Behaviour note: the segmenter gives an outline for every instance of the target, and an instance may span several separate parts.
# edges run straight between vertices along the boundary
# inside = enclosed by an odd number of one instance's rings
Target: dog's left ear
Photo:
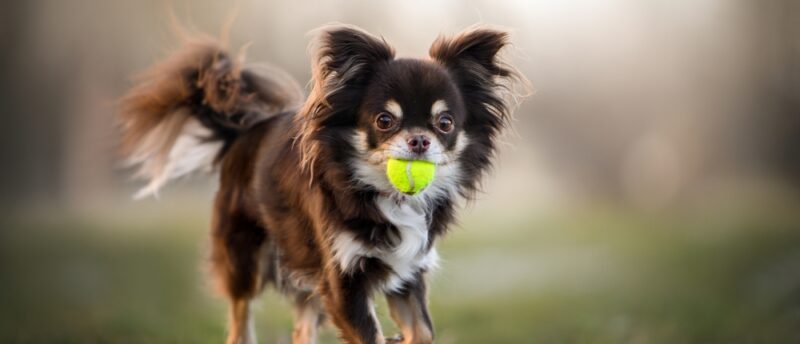
[[[481,174],[490,168],[496,145],[495,139],[502,129],[510,123],[511,113],[520,94],[516,93],[527,86],[525,78],[509,65],[503,62],[499,55],[504,48],[509,45],[509,34],[503,31],[484,28],[479,28],[466,31],[454,37],[439,37],[432,45],[429,51],[431,58],[446,68],[459,89],[465,106],[466,118],[463,127],[470,139],[466,148],[462,151],[460,160],[464,183],[460,184],[460,193],[465,198],[472,199],[477,191]]]
[[[510,84],[521,79],[513,68],[503,63],[498,56],[499,52],[509,44],[509,33],[502,31],[484,28],[479,28],[466,31],[452,38],[440,36],[431,46],[429,52],[432,59],[444,65],[450,71],[461,90],[466,106],[469,111],[468,117],[471,124],[482,129],[487,129],[493,134],[498,131],[508,120],[510,110],[503,93],[509,93],[511,89]]]
[[[440,36],[432,45],[430,49],[430,57],[452,68],[459,69],[469,69],[464,72],[478,73],[485,77],[491,75],[502,76],[507,76],[510,72],[497,63],[497,53],[508,44],[508,33],[501,31],[481,28],[465,32],[453,38],[449,38]]]

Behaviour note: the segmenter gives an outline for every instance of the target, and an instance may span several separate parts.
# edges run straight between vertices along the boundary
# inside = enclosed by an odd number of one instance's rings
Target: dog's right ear
[[[320,39],[321,45],[317,53],[317,67],[323,69],[327,77],[334,77],[340,86],[344,83],[357,82],[375,63],[390,60],[394,57],[394,50],[381,38],[375,37],[357,28],[351,27],[337,27],[322,32]]]
[[[312,67],[312,87],[306,102],[296,118],[300,131],[297,141],[303,155],[303,166],[313,170],[313,163],[319,149],[317,134],[325,126],[333,123],[353,121],[365,87],[378,64],[390,61],[394,58],[394,50],[384,39],[373,36],[356,27],[348,26],[335,26],[335,27],[321,29],[316,41],[315,58]]]
[[[323,29],[318,36],[315,60],[313,65],[312,88],[306,107],[306,116],[310,116],[315,119],[324,119],[347,107],[332,107],[333,104],[340,105],[351,102],[354,94],[364,87],[376,64],[394,59],[394,50],[383,39],[371,35],[357,28],[349,26],[338,26],[333,28]]]

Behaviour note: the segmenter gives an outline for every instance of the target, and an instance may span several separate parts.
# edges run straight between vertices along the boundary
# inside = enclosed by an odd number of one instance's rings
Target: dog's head
[[[339,163],[345,165],[350,178],[355,184],[387,193],[394,192],[385,175],[386,163],[389,158],[430,161],[437,165],[436,177],[429,187],[416,196],[434,198],[440,195],[458,193],[467,197],[473,194],[478,184],[481,173],[489,167],[495,148],[495,137],[508,121],[510,108],[506,98],[511,83],[519,78],[514,71],[499,60],[498,53],[508,42],[508,33],[489,29],[473,29],[452,38],[439,37],[430,48],[430,59],[395,58],[393,49],[383,40],[351,27],[337,27],[322,32],[314,69],[312,92],[299,117],[301,128],[300,144],[306,163],[319,174],[324,167],[315,165],[320,161]]]

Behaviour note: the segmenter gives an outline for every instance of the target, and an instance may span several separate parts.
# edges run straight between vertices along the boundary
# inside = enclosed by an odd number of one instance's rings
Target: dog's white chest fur
[[[407,202],[400,203],[388,197],[380,196],[376,201],[379,209],[385,218],[397,227],[400,237],[398,242],[392,248],[368,248],[354,238],[350,233],[344,232],[337,234],[333,241],[334,258],[340,266],[343,271],[347,272],[354,268],[358,260],[363,257],[379,258],[392,269],[392,274],[381,287],[384,291],[397,291],[403,286],[403,282],[411,280],[419,269],[430,269],[435,267],[438,261],[438,255],[434,247],[426,251],[428,243],[428,222],[424,210]]]

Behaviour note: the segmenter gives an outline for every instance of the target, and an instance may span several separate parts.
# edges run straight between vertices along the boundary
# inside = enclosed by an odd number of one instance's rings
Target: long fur
[[[463,169],[466,182],[461,188],[461,196],[471,200],[479,189],[480,176],[490,168],[495,154],[497,137],[503,129],[511,125],[512,113],[518,104],[518,98],[526,96],[525,92],[528,87],[528,82],[518,71],[500,58],[501,51],[510,44],[507,32],[476,27],[461,33],[453,37],[441,36],[434,41],[429,51],[431,58],[453,70],[457,81],[461,86],[466,107],[470,109],[472,117],[471,126],[485,131],[485,135],[478,135],[466,153]]]
[[[195,36],[185,43],[183,49],[141,74],[137,79],[137,84],[122,98],[120,116],[123,131],[122,151],[127,157],[127,165],[138,167],[136,176],[149,182],[136,194],[137,198],[155,194],[169,181],[198,170],[211,170],[234,139],[253,125],[280,112],[297,107],[302,100],[300,88],[285,73],[258,66],[242,66],[242,56],[232,57],[218,41],[206,36]]]
[[[435,332],[427,308],[426,274],[437,264],[436,243],[454,220],[459,197],[472,198],[495,155],[497,135],[509,124],[514,102],[507,97],[516,82],[525,80],[499,58],[499,52],[509,44],[506,32],[479,27],[451,38],[441,37],[430,48],[430,59],[397,59],[387,42],[352,26],[323,28],[316,43],[310,94],[302,105],[299,88],[280,71],[261,72],[226,52],[223,46],[206,37],[190,40],[184,49],[146,72],[122,102],[123,148],[129,163],[138,167],[137,176],[149,181],[137,196],[153,195],[168,181],[198,170],[218,169],[220,178],[211,225],[211,263],[222,292],[231,302],[228,343],[252,343],[250,302],[267,285],[272,285],[292,300],[296,315],[294,340],[312,344],[317,326],[327,317],[338,329],[342,340],[351,343],[386,343],[374,312],[374,293],[386,295],[392,316],[403,332],[401,343],[431,343]],[[416,195],[403,194],[393,188],[385,175],[386,160],[393,157],[428,160],[438,166],[432,184]],[[375,119],[393,113],[390,128],[380,128]],[[430,148],[412,148],[410,138],[424,137]]]
[[[352,98],[357,96],[365,85],[365,77],[373,71],[372,66],[377,62],[391,60],[396,53],[382,38],[378,39],[369,35],[362,35],[360,29],[348,25],[330,30],[323,30],[312,45],[319,45],[313,49],[317,51],[312,64],[312,85],[310,94],[296,119],[299,125],[298,143],[302,156],[302,167],[309,170],[313,179],[315,158],[319,152],[318,141],[313,137],[321,132],[326,121],[338,114],[356,111],[352,107],[336,106],[345,103],[355,103]]]

